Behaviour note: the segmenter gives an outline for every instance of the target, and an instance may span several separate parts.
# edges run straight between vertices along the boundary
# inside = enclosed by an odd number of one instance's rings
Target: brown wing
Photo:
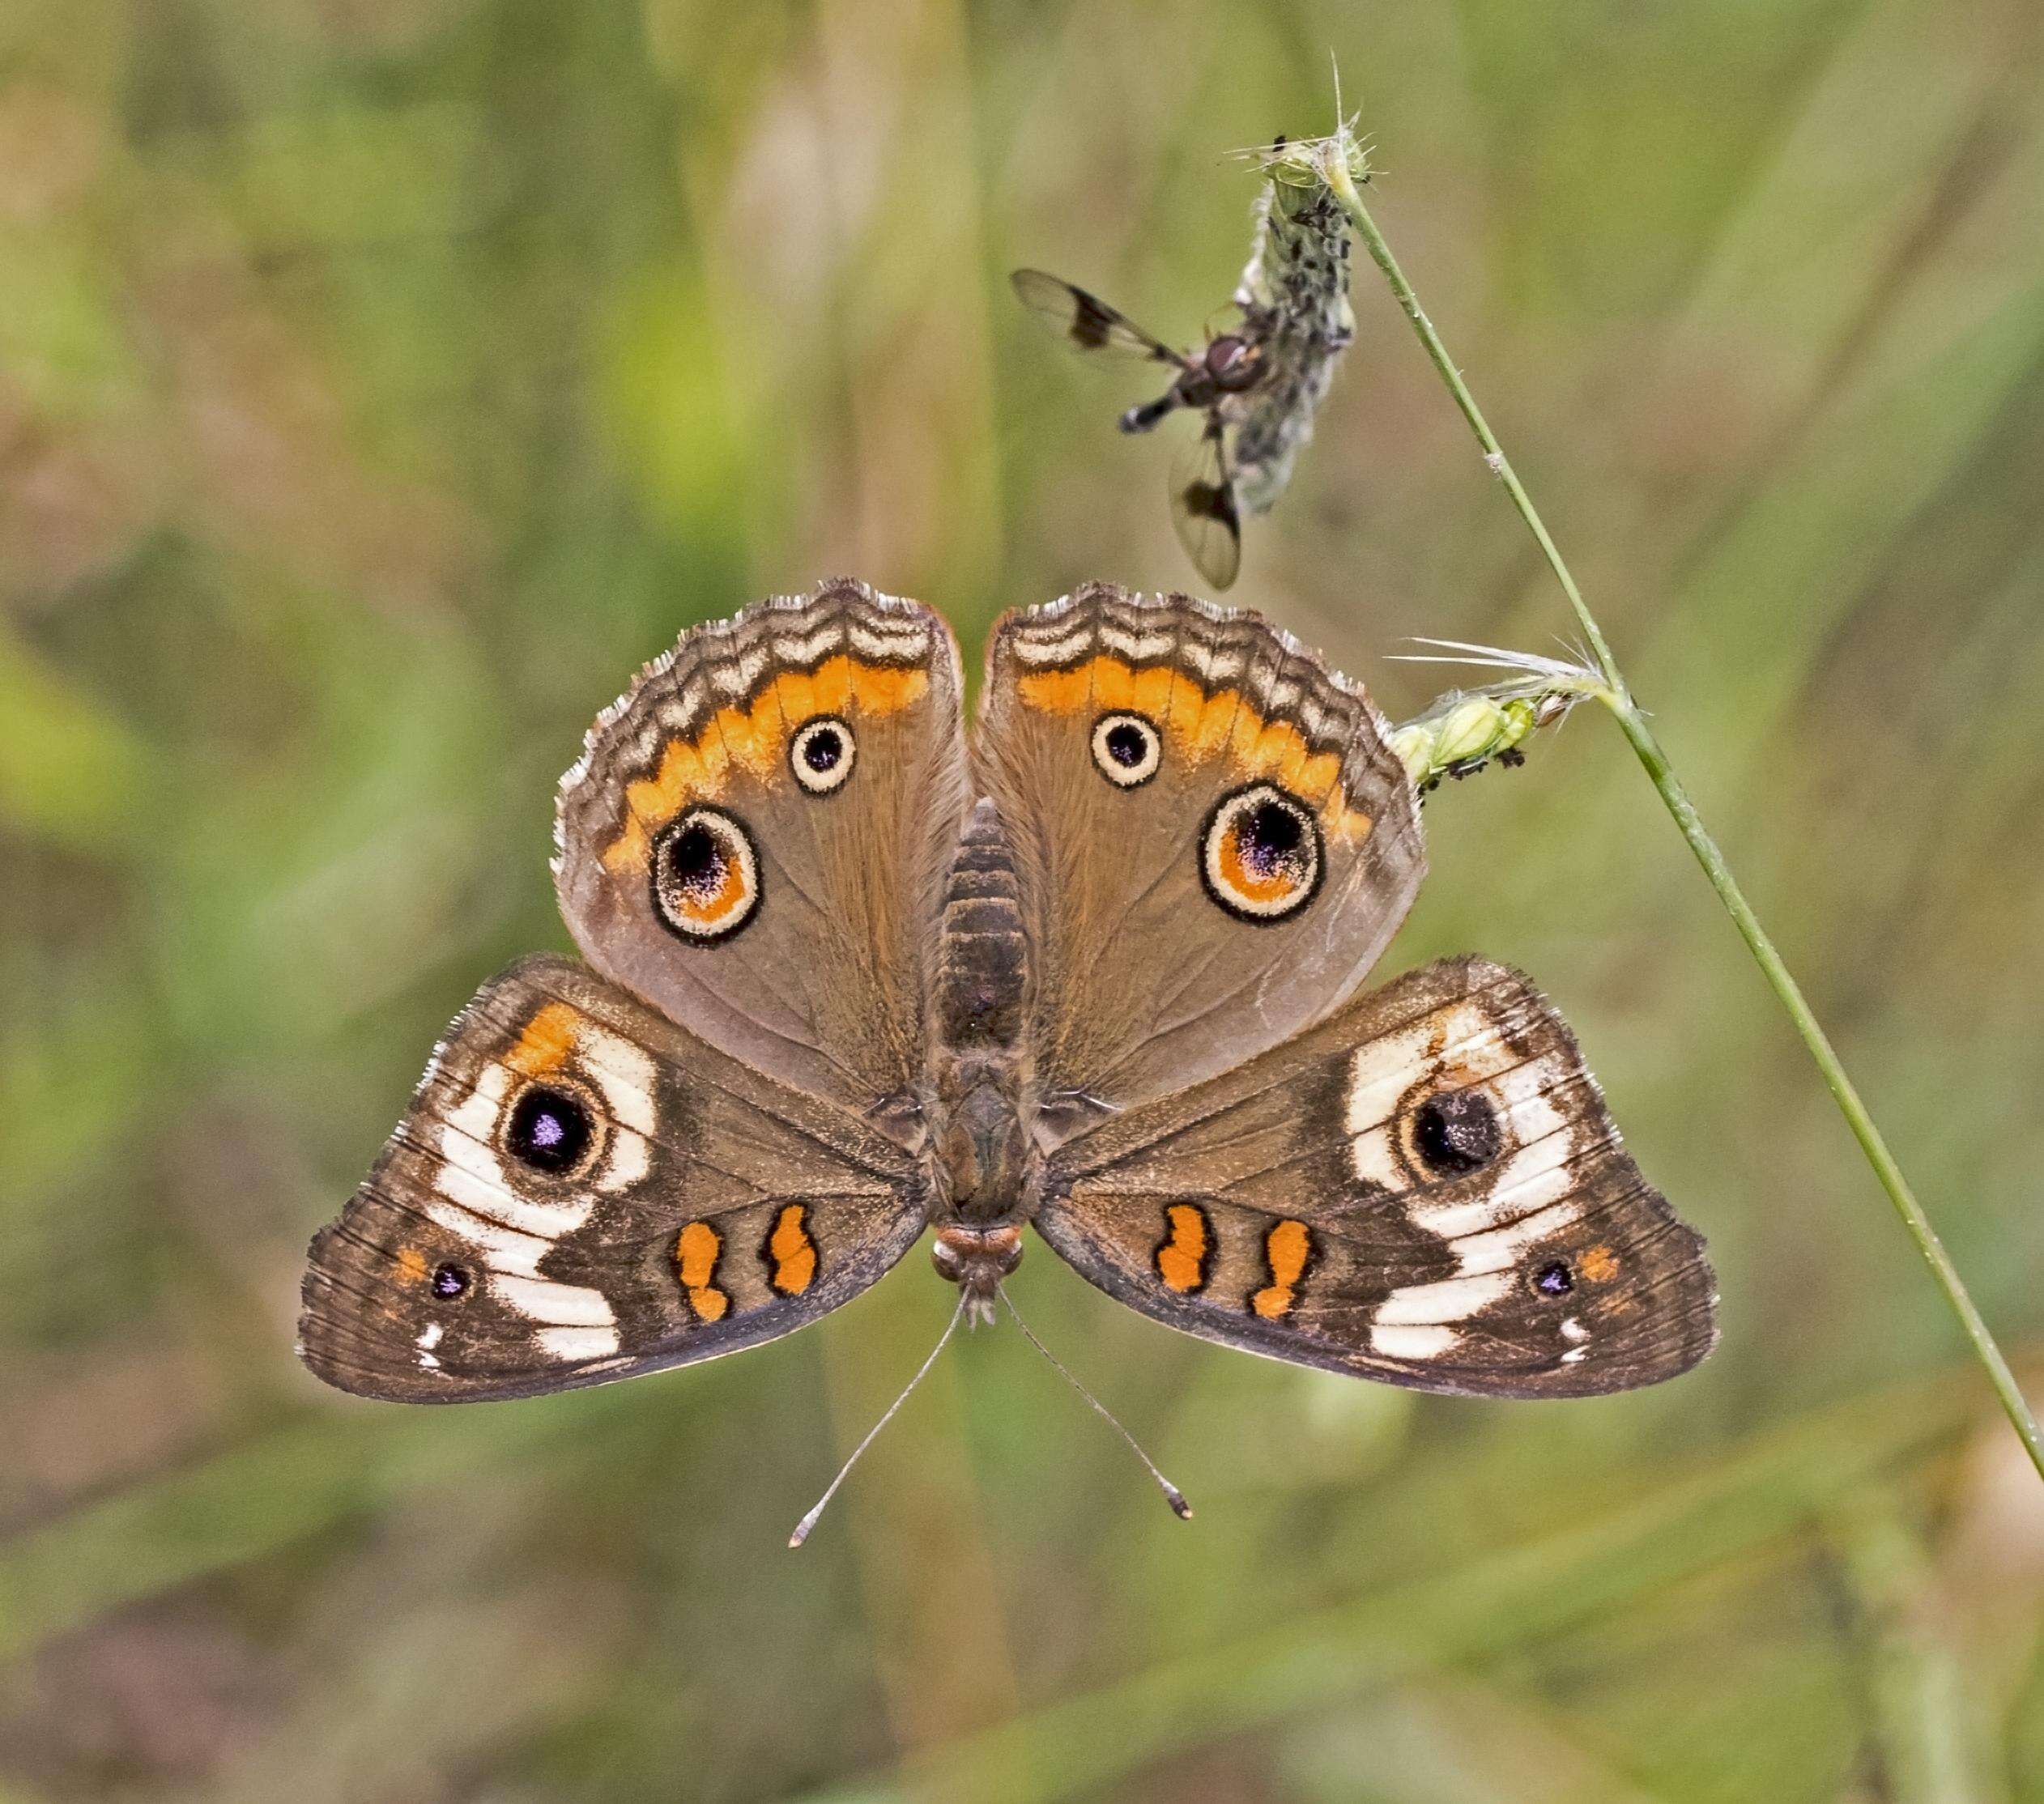
[[[511,1398],[583,1386],[716,1356],[790,1333],[871,1286],[914,1242],[925,1221],[924,1178],[909,1155],[862,1122],[751,1070],[671,1025],[578,964],[544,956],[525,960],[484,988],[453,1024],[398,1128],[342,1215],[313,1240],[300,1324],[300,1356],[327,1383],[369,1397],[418,1402]]]
[[[564,917],[590,964],[693,1032],[768,1074],[858,1110],[910,1091],[925,1065],[925,957],[935,927],[940,883],[968,802],[956,646],[944,623],[928,609],[840,580],[802,599],[777,599],[688,633],[595,724],[582,759],[564,780],[558,807],[556,883]]]
[[[1175,459],[1169,486],[1171,520],[1180,542],[1203,577],[1217,592],[1224,592],[1235,581],[1241,559],[1241,516],[1226,449],[1224,426],[1217,417],[1209,414],[1198,437],[1186,440]]]
[[[1011,273],[1011,283],[1020,300],[1050,328],[1081,351],[1160,362],[1182,369],[1189,366],[1183,354],[1163,343],[1088,291],[1040,270],[1020,269]]]
[[[1064,1145],[1049,1162],[1037,1227],[1088,1279],[1148,1315],[1195,1335],[1277,1358],[1439,1392],[1527,1397],[1595,1393],[1652,1383],[1688,1370],[1714,1345],[1714,1284],[1701,1240],[1676,1219],[1628,1155],[1565,1023],[1523,977],[1473,958],[1435,964],[1360,999],[1312,1033],[1207,1083],[1112,1119]]]
[[[1097,585],[1050,606],[1006,616],[994,632],[974,753],[981,787],[994,798],[1013,844],[1035,972],[1029,1032],[1038,1078],[1051,1096],[1043,1130],[1051,1139],[1102,1107],[1125,1107],[1228,1068],[1326,1016],[1353,991],[1401,921],[1424,867],[1416,796],[1365,694],[1256,615],[1228,612],[1183,596],[1145,598]]]

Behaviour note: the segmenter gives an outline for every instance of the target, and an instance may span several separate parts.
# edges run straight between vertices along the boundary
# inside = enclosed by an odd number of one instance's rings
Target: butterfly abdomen
[[[1027,946],[1013,856],[994,802],[982,799],[969,815],[946,880],[937,953],[933,1065],[941,1188],[957,1211],[977,1219],[1009,1213],[1020,1197],[1025,1147],[1020,1106],[1022,1049],[1028,980]]]
[[[936,1013],[939,1048],[952,1051],[1012,1051],[1020,1045],[1027,975],[1027,951],[1014,859],[993,802],[982,799],[969,818],[946,882],[938,955]]]

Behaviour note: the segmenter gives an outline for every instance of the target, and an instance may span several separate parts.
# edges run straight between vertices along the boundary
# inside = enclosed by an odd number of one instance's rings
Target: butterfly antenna
[[[1194,1512],[1182,1493],[1165,1476],[1126,1428],[1114,1415],[1048,1348],[1026,1324],[1003,1286],[998,1287],[1001,1301],[1027,1340],[1074,1389],[1120,1436],[1160,1488],[1173,1513],[1182,1520],[1190,1520]]]
[[[800,1521],[787,1542],[790,1549],[801,1547],[831,1500],[862,1456],[887,1426],[938,1360],[965,1312],[968,1295],[961,1289],[957,1306],[931,1351],[900,1393],[852,1453],[813,1508]]]

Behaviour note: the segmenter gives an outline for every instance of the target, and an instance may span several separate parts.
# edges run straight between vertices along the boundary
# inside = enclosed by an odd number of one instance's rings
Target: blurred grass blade
[[[599,1397],[586,1405],[479,1411],[354,1412],[298,1423],[189,1470],[165,1475],[27,1533],[0,1548],[0,1660],[23,1656],[44,1642],[113,1611],[190,1581],[262,1558],[343,1522],[374,1513],[394,1499],[466,1474],[475,1467],[524,1458],[543,1442],[589,1431],[591,1412],[614,1411],[617,1405]]]
[[[1995,1804],[2006,1791],[1987,1780],[1978,1762],[1977,1725],[1969,1717],[1966,1681],[1955,1649],[1942,1626],[1935,1577],[1924,1548],[1893,1496],[1879,1493],[1846,1499],[1833,1515],[1833,1538],[1863,1642],[1870,1725],[1879,1763],[1878,1793],[1897,1804]]]
[[[0,627],[0,822],[75,849],[100,850],[110,830],[130,818],[140,806],[147,761],[140,743],[126,725],[93,698],[44,665],[10,631]]]
[[[1762,926],[1632,695],[1614,655],[1535,505],[1361,198],[1339,145],[1333,145],[1318,160],[1326,185],[1356,228],[1484,452],[1555,574],[1608,684],[1605,701],[1806,1047],[1866,1157],[1965,1333],[2041,1479],[2044,1479],[2044,1436],[1995,1338],[1801,989]]]
[[[1102,1794],[1147,1764],[1331,1705],[1415,1671],[1493,1656],[1564,1633],[1669,1586],[1800,1539],[1814,1517],[1884,1470],[1930,1456],[1957,1438],[1973,1413],[1972,1387],[1954,1374],[1875,1393],[1775,1432],[1590,1523],[1341,1606],[1287,1618],[1277,1628],[1156,1664],[1123,1683],[1052,1706],[914,1763],[891,1781],[815,1794],[809,1804],[886,1799],[1025,1799],[1033,1804]]]

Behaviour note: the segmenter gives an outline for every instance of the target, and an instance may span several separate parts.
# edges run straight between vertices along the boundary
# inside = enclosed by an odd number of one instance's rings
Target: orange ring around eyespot
[[[1279,867],[1267,873],[1255,872],[1243,860],[1241,841],[1241,823],[1238,817],[1226,826],[1216,855],[1220,879],[1231,891],[1253,904],[1280,902],[1301,885],[1297,879]]]
[[[747,923],[757,908],[760,893],[758,858],[749,834],[737,818],[720,809],[703,806],[687,811],[663,829],[654,842],[650,864],[652,900],[657,919],[684,941],[706,942],[728,938]],[[677,872],[676,860],[685,859],[689,869]]]
[[[1269,925],[1290,917],[1316,893],[1324,868],[1324,854],[1318,822],[1306,805],[1273,784],[1260,783],[1246,786],[1223,798],[1208,816],[1198,851],[1200,876],[1210,897],[1226,912],[1250,924]],[[1267,869],[1257,869],[1244,854],[1244,824],[1253,811],[1274,806],[1284,811],[1297,826],[1301,836],[1297,849],[1289,849]]]

